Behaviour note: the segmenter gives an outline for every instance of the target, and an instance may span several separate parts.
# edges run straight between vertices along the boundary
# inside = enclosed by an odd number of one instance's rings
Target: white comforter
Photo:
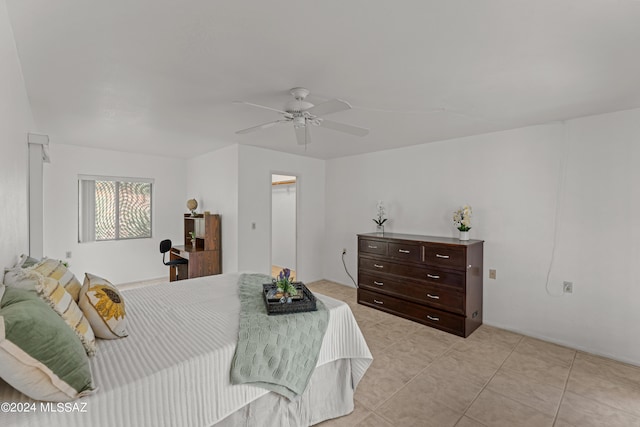
[[[237,340],[239,305],[236,287],[239,274],[234,273],[189,280],[130,290],[123,293],[127,309],[129,337],[118,340],[99,340],[97,356],[92,360],[94,382],[99,388],[95,394],[77,401],[78,405],[68,408],[49,407],[36,403],[34,413],[0,413],[0,426],[152,426],[209,426],[269,392],[263,389],[248,385],[230,385],[229,371]],[[329,325],[323,343],[317,366],[341,359],[351,359],[351,374],[354,387],[361,379],[372,360],[372,356],[349,308],[345,303],[317,294],[330,311]],[[30,400],[0,380],[0,402],[29,402]]]

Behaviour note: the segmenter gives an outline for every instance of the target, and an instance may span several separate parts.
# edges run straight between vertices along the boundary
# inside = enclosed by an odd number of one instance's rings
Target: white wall
[[[238,145],[232,145],[188,160],[187,185],[187,192],[188,198],[195,198],[198,202],[198,212],[210,211],[221,215],[222,259],[224,273],[238,271],[238,156]]]
[[[182,159],[128,153],[52,143],[50,147],[51,163],[44,165],[44,244],[45,256],[64,260],[66,251],[71,251],[70,268],[81,282],[85,272],[101,275],[115,284],[168,276],[168,268],[162,264],[162,256],[159,251],[159,242],[166,238],[182,244],[183,236],[183,214],[186,210],[186,160]],[[152,238],[116,241],[78,243],[78,174],[151,178],[155,179],[152,204]]]
[[[272,264],[279,266],[296,270],[296,183],[272,186]]]
[[[240,145],[239,149],[238,222],[238,270],[254,271],[270,274],[271,248],[270,244],[271,224],[271,174],[275,173],[298,176],[298,191],[297,197],[298,209],[298,247],[297,267],[300,280],[311,281],[323,278],[323,263],[322,256],[324,247],[325,183],[325,161],[248,146]],[[256,223],[256,228],[252,230],[252,223]]]
[[[350,285],[340,260],[342,248],[348,248],[347,264],[352,274],[356,274],[357,260],[356,233],[374,231],[373,217],[376,201],[381,199],[387,202],[390,219],[386,225],[386,231],[449,236],[457,235],[451,220],[452,211],[466,202],[473,206],[474,214],[471,238],[484,239],[484,322],[640,365],[640,343],[633,334],[640,322],[640,284],[637,264],[640,257],[640,228],[637,214],[640,210],[640,147],[640,109],[557,123],[327,161],[325,263],[325,278]],[[556,254],[550,277],[549,293],[544,289],[554,241],[554,224],[563,155],[567,155],[558,226]],[[574,294],[557,297],[549,294],[560,294],[563,280],[574,281]],[[488,280],[488,268],[497,268],[497,280]]]
[[[28,213],[27,184],[28,180],[27,133],[34,130],[33,120],[15,44],[13,33],[9,22],[5,0],[0,0],[0,153],[0,240],[0,268],[12,265],[20,254],[28,252]]]

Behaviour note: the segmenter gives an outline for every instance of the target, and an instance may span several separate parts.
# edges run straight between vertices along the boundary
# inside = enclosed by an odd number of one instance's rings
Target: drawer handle
[[[436,257],[445,259],[449,259],[450,257],[450,256],[438,254],[436,254]]]
[[[368,248],[375,249],[379,248],[378,247],[373,245],[368,245]]]
[[[435,275],[427,274],[427,277],[433,279],[439,279],[440,277],[439,275]]]
[[[408,250],[399,249],[398,252],[406,254],[408,254],[411,252]]]
[[[384,301],[379,301],[375,299],[374,300],[373,299],[374,303],[381,305],[385,304],[382,302]]]
[[[433,317],[429,315],[425,316],[430,320],[434,321],[438,321],[441,320],[437,317]]]
[[[385,284],[382,282],[378,282],[374,280],[373,282],[374,284],[379,286],[383,286]]]
[[[437,295],[434,295],[427,293],[427,297],[434,299],[439,299],[441,298]]]
[[[377,264],[373,264],[374,267],[377,268],[384,268],[384,266],[382,265]]]

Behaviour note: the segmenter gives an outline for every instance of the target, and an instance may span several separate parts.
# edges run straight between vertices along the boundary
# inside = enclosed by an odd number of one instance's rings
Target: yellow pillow
[[[73,298],[73,299],[77,303],[81,286],[81,285],[77,278],[74,275],[61,261],[46,258],[37,264],[29,269],[37,272],[46,277],[50,277],[58,281]]]
[[[49,277],[44,277],[40,275],[40,279],[36,285],[36,290],[42,299],[50,305],[63,319],[67,324],[76,334],[80,339],[88,355],[93,356],[96,351],[95,336],[87,318],[84,316],[82,311],[72,297],[58,281]],[[30,272],[34,276],[38,273]]]
[[[124,300],[118,290],[108,281],[100,277],[86,273],[83,285],[80,292],[79,305],[92,327],[96,336],[105,339],[116,339],[128,336],[126,329],[127,323]]]

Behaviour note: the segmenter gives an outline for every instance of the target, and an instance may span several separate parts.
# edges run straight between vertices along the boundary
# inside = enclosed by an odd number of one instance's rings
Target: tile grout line
[[[399,392],[415,380],[419,376],[433,365],[437,361],[450,353],[453,348],[459,344],[465,341],[459,341],[451,344],[431,361],[431,362],[417,373],[410,379],[404,385],[391,395],[385,400],[375,409],[371,409],[370,411],[384,419],[386,421],[393,423],[393,421],[386,418],[384,414],[376,412],[379,408],[392,398]],[[456,425],[460,420],[461,418],[465,416],[466,409],[462,414],[460,418],[456,421]],[[457,413],[457,409],[451,408],[443,403],[443,405]],[[522,340],[523,336],[518,343]]]
[[[637,419],[640,421],[640,417],[634,413],[630,412],[626,410],[615,407],[609,404],[593,398],[594,397],[586,396],[576,391],[571,392],[585,399],[607,407],[614,411],[620,412]],[[561,400],[561,404],[564,396],[570,375],[573,368],[573,363],[577,357],[577,354],[581,352],[577,349],[574,357],[565,386]],[[559,414],[559,407],[557,412]],[[589,353],[583,353],[584,354],[591,354]]]
[[[453,343],[445,350],[441,354],[436,357],[426,366],[417,373],[411,378],[401,387],[393,393],[386,399],[378,405],[376,409],[370,409],[371,412],[379,416],[393,425],[393,421],[388,419],[384,415],[377,412],[377,410],[381,407],[412,382],[421,374],[426,370],[441,357],[447,353],[451,348],[458,343]]]
[[[568,374],[566,379],[565,380],[562,394],[560,398],[556,412],[554,416],[553,423],[552,425],[555,425],[557,421],[559,413],[567,388],[569,380],[577,355],[577,351],[576,350],[572,359]]]
[[[519,340],[513,348],[509,354],[503,361],[492,376],[487,381],[480,391],[478,393],[475,398],[471,401],[463,413],[462,417],[466,416],[484,425],[485,424],[478,420],[467,414],[468,411],[480,395],[487,387],[489,383],[490,383],[506,362],[508,358],[512,355],[515,350],[525,337],[522,334]]]

